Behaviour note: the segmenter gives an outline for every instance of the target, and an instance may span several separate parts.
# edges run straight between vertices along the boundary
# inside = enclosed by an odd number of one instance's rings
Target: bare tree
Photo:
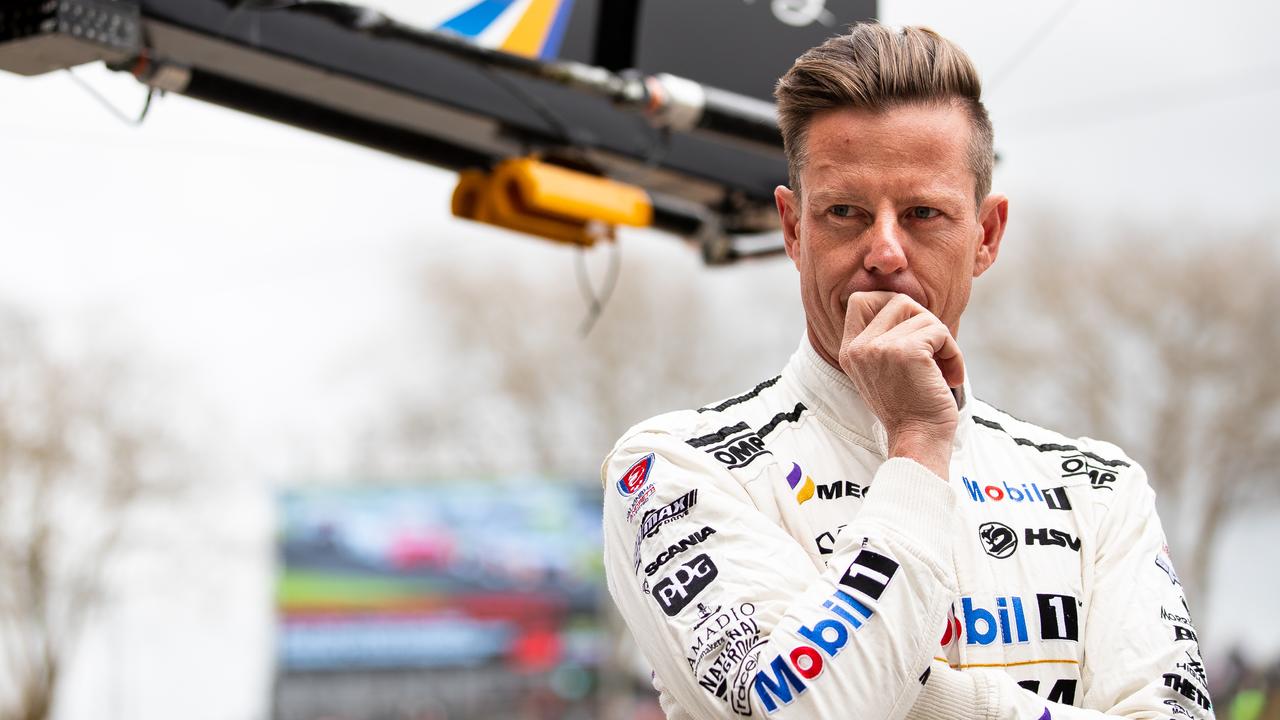
[[[58,688],[87,620],[102,606],[113,564],[127,538],[135,510],[143,499],[165,486],[153,480],[164,436],[140,420],[141,405],[126,390],[129,379],[125,364],[104,358],[73,363],[59,359],[47,346],[34,323],[0,311],[0,558],[0,675],[7,679],[0,687],[0,717],[18,720],[43,720],[51,716]]]
[[[1071,241],[1067,222],[1042,220],[1012,241],[1017,255],[995,266],[996,279],[982,281],[973,311],[966,314],[966,353],[984,368],[975,374],[986,382],[977,392],[996,401],[1011,399],[1009,411],[1071,434],[1081,434],[1113,441],[1144,465],[1160,501],[1166,532],[1191,586],[1203,588],[1215,540],[1230,517],[1256,503],[1280,498],[1280,378],[1275,361],[1280,355],[1280,258],[1274,237],[1185,224],[1165,229],[1120,227],[1110,237]]]
[[[422,355],[436,357],[438,365],[422,369],[435,380],[417,390],[401,393],[402,402],[372,434],[359,467],[385,475],[489,474],[528,471],[591,480],[612,443],[632,424],[657,413],[695,406],[745,389],[775,373],[800,336],[793,275],[785,261],[723,272],[706,270],[687,248],[627,246],[616,289],[587,337],[580,332],[588,308],[575,279],[572,254],[553,247],[561,262],[525,267],[516,259],[428,267],[423,273],[419,302],[443,331],[422,339]],[[602,266],[611,250],[600,249],[592,260]]]

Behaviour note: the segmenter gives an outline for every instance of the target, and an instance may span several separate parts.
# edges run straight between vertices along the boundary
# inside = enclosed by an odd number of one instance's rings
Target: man
[[[994,718],[1213,717],[1196,636],[1142,469],[1113,445],[1085,438],[1071,439],[1016,419],[972,397],[956,337],[972,281],[995,262],[1005,227],[1008,199],[991,193],[992,137],[976,72],[962,51],[928,29],[863,25],[806,53],[780,81],[776,91],[792,186],[775,191],[788,253],[799,271],[807,335],[781,375],[715,405],[656,417],[629,430],[605,461],[605,558],[610,591],[654,671],[663,709],[672,717]]]

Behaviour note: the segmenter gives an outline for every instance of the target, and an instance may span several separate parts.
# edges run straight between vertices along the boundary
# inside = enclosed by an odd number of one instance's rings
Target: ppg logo
[[[718,576],[718,570],[707,554],[702,554],[685,563],[672,574],[659,582],[653,587],[652,595],[667,616],[673,617],[686,607],[690,601],[709,585]]]

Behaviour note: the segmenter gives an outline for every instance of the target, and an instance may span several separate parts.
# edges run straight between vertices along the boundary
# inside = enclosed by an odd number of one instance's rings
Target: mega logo
[[[651,576],[671,559],[703,541],[711,535],[715,534],[715,529],[705,525],[701,530],[695,532],[677,542],[658,554],[656,558],[645,566],[645,576]]]
[[[1008,526],[998,522],[986,522],[979,527],[979,538],[984,550],[988,555],[1000,559],[1009,557],[1016,551],[1018,544],[1017,534]]]
[[[853,634],[872,618],[874,613],[870,606],[881,597],[900,565],[888,556],[863,548],[839,580],[839,589],[821,606],[832,615],[809,626],[801,626],[796,633],[810,643],[797,646],[786,655],[776,655],[765,668],[755,674],[751,687],[768,713],[775,712],[779,706],[788,704],[808,689],[805,681],[817,678],[822,672],[827,658],[835,658],[849,642]]]
[[[996,596],[994,609],[977,606],[971,596],[962,597],[963,633],[966,645],[1017,644],[1030,641],[1029,627],[1022,597],[1015,596]],[[1040,640],[1065,640],[1078,641],[1079,637],[1077,605],[1074,596],[1037,593],[1035,603],[1038,610]]]
[[[703,554],[685,563],[672,574],[655,584],[652,591],[652,596],[667,616],[674,617],[683,609],[718,576],[718,570],[707,554]]]
[[[1081,541],[1066,531],[1053,528],[1043,528],[1037,529],[1025,528],[1025,541],[1026,545],[1058,546],[1065,547],[1078,552],[1081,547]]]
[[[980,503],[993,502],[1026,503],[1043,503],[1056,510],[1071,510],[1072,507],[1064,487],[1054,488],[1042,492],[1036,483],[1024,483],[1019,486],[1011,486],[1006,482],[996,485],[990,484],[984,486],[962,475],[962,479],[971,501]]]
[[[617,482],[617,488],[622,497],[630,497],[648,481],[650,471],[655,461],[655,453],[650,453],[631,466]]]
[[[730,469],[745,467],[762,455],[771,454],[766,448],[763,439],[744,422],[725,427],[713,433],[685,441],[692,447],[702,449]]]
[[[837,482],[816,485],[816,495],[819,500],[839,499],[843,497],[865,498],[870,489],[852,481],[839,481]]]
[[[655,535],[662,526],[688,514],[697,501],[697,490],[694,489],[663,507],[649,510],[643,515],[636,537],[634,551],[634,565],[637,573],[640,565],[640,552],[642,541]]]
[[[789,486],[791,490],[795,491],[796,500],[799,504],[803,504],[812,498],[815,493],[815,483],[811,478],[804,474],[799,464],[793,463],[793,467],[786,478]]]

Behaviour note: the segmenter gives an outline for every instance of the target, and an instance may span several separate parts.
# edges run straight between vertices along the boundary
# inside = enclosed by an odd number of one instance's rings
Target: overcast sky
[[[101,718],[104,714],[124,718],[264,718],[269,678],[270,483],[299,479],[307,456],[318,474],[341,463],[343,433],[369,406],[377,380],[358,371],[383,355],[406,365],[398,340],[413,300],[413,271],[423,264],[471,261],[533,263],[572,282],[568,250],[452,220],[447,213],[453,175],[178,97],[158,101],[143,128],[124,127],[62,74],[30,79],[0,73],[0,300],[39,316],[68,347],[93,342],[138,348],[192,416],[176,423],[216,423],[219,447],[234,455],[234,473],[219,480],[217,514],[232,542],[208,560],[220,575],[211,601],[209,581],[138,595],[120,615],[122,621],[92,638],[76,696],[62,709],[61,718]],[[985,74],[1001,159],[995,185],[1014,200],[1006,252],[1018,252],[1018,211],[1043,206],[1096,224],[1127,216],[1256,228],[1276,219],[1280,200],[1280,144],[1274,127],[1280,112],[1279,4],[1267,2],[939,2],[889,0],[880,13],[887,23],[929,25],[964,45]],[[1236,583],[1216,626],[1267,653],[1280,648],[1276,633],[1256,632],[1274,594]],[[132,79],[94,67],[77,71],[123,108],[138,108],[144,92]],[[678,262],[698,263],[668,238],[647,232],[622,237],[631,252],[658,245]],[[794,283],[794,272],[782,261],[762,273],[769,282]],[[1236,549],[1269,540],[1256,528],[1234,531]],[[107,643],[134,647],[116,664]],[[1225,566],[1224,576],[1250,574],[1245,566]],[[736,269],[716,280],[731,283]]]

